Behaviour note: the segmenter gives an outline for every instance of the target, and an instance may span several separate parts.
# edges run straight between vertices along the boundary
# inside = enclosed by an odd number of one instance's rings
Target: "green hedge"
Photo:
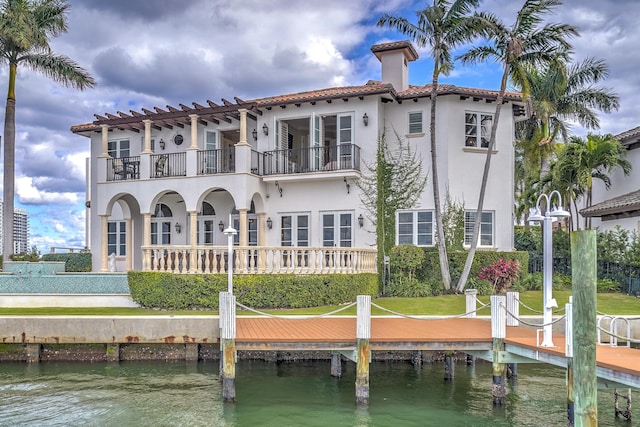
[[[355,301],[357,295],[375,295],[379,293],[376,273],[343,275],[238,275],[233,277],[234,293],[238,302],[254,308],[299,308],[341,304]],[[219,292],[227,289],[227,274],[178,275],[160,272],[132,272],[128,273],[129,288],[134,301],[144,307],[166,309],[218,309]]]
[[[79,252],[77,253],[62,253],[46,254],[42,256],[42,261],[65,262],[65,272],[92,272],[92,261],[90,252]]]

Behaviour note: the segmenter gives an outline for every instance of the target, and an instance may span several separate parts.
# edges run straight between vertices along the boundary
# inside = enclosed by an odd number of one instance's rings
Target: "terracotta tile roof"
[[[374,54],[379,60],[381,59],[379,53],[388,51],[397,50],[404,50],[405,55],[408,61],[412,61],[417,60],[419,56],[412,43],[407,40],[399,41],[384,43],[377,44],[372,46],[371,50]]]
[[[640,209],[640,190],[632,192],[603,201],[592,206],[581,210],[580,214],[585,217],[599,217],[621,213],[636,211]]]
[[[438,84],[438,94],[441,95],[456,94],[464,96],[495,100],[497,98],[499,91],[464,87],[448,84]],[[411,86],[406,90],[398,93],[399,98],[403,98],[426,97],[430,95],[431,88],[432,84],[427,84],[423,86]],[[522,95],[518,92],[505,92],[505,100],[517,102],[522,102]]]
[[[634,128],[621,133],[615,136],[616,139],[620,140],[623,144],[631,139],[635,138],[640,137],[640,126]]]

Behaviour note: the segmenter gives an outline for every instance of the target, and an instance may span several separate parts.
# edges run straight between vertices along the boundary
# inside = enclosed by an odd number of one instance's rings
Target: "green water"
[[[509,383],[506,408],[494,408],[491,399],[491,364],[479,362],[473,367],[457,363],[454,382],[443,381],[444,366],[440,363],[425,364],[420,370],[405,362],[373,362],[370,373],[370,403],[368,408],[357,408],[354,403],[355,365],[345,362],[343,378],[330,378],[330,363],[325,361],[282,363],[278,364],[254,361],[240,361],[237,366],[237,404],[222,404],[217,362],[192,364],[172,363],[66,364],[43,363],[38,365],[0,364],[0,425],[5,426],[266,426],[534,426],[565,426],[566,395],[563,370],[542,365],[520,365],[518,381]],[[615,423],[613,413],[613,390],[599,390],[599,426],[631,426],[631,423]]]

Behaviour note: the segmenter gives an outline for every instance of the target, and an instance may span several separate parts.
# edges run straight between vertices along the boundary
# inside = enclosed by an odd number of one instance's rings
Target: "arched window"
[[[166,205],[162,203],[156,204],[154,214],[152,215],[151,226],[151,243],[154,244],[165,244],[163,245],[171,244],[171,223],[170,219],[173,215],[171,209]],[[168,221],[164,219],[169,219]]]
[[[214,244],[215,240],[215,223],[214,218],[215,214],[215,210],[209,202],[203,201],[198,215],[197,228],[197,240],[198,244]]]
[[[166,205],[162,203],[157,203],[159,204],[156,204],[154,213],[151,218],[164,218],[173,217],[172,212],[170,208]]]

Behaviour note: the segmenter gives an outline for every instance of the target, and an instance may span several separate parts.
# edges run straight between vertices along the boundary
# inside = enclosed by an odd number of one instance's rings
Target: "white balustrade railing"
[[[315,274],[376,272],[376,250],[372,249],[335,247],[282,247],[234,246],[233,257],[234,272],[240,274]],[[164,271],[178,274],[199,273],[226,273],[228,266],[227,246],[154,245],[142,247],[144,259],[143,264],[143,271]]]

